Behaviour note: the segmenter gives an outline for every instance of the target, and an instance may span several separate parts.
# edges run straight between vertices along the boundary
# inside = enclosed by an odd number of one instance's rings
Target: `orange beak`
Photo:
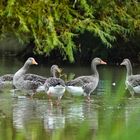
[[[108,64],[102,60],[101,63],[102,64]]]
[[[34,58],[32,61],[32,64],[38,65],[38,64],[35,60]]]

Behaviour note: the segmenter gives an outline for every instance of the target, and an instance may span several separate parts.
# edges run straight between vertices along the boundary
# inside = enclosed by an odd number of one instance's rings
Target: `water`
[[[118,88],[124,83],[125,75],[126,70],[119,66],[99,66],[98,68],[100,75],[100,82],[97,89],[91,97],[91,103],[87,103],[83,98],[76,98],[69,96],[64,97],[60,106],[56,106],[46,99],[40,99],[36,98],[32,99],[24,96],[19,96],[19,98],[13,98],[9,87],[6,89],[0,92],[0,140],[42,140],[55,139],[53,140],[62,139],[78,139],[78,133],[79,129],[88,124],[90,125],[86,128],[89,129],[89,135],[88,140],[91,136],[96,137],[96,134],[101,127],[102,121],[105,115],[109,118],[108,114],[102,113],[105,111],[109,111],[109,113],[114,111],[123,110],[119,113],[113,117],[124,125],[128,124],[130,114],[137,108],[136,104],[140,104],[140,98],[129,99],[129,95],[122,99],[122,104],[115,106],[115,107],[110,104],[104,105],[105,104],[102,100],[103,95],[110,89],[113,98],[116,93]],[[0,71],[1,75],[8,73],[14,73],[21,67],[23,63],[15,59],[4,59],[6,58],[0,60]],[[91,73],[90,67],[80,66],[69,66],[63,67],[65,73],[72,77],[73,77],[75,73],[76,76],[83,75],[87,75]],[[38,74],[49,77],[50,73],[50,67],[44,65],[32,66],[29,72]],[[138,67],[136,70],[139,71]]]

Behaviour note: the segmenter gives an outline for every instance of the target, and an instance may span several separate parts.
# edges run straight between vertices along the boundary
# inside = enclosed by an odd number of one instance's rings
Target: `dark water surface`
[[[124,125],[127,125],[128,117],[130,113],[136,108],[135,104],[139,104],[140,100],[138,97],[129,101],[129,95],[123,99],[125,105],[118,106],[114,109],[111,105],[104,106],[104,104],[101,100],[103,95],[109,90],[111,91],[112,95],[117,94],[117,91],[120,86],[124,86],[124,82],[126,69],[119,66],[99,66],[98,68],[100,76],[100,82],[97,89],[91,97],[91,103],[87,103],[83,98],[77,98],[69,96],[62,99],[62,102],[60,106],[55,106],[50,102],[46,99],[41,99],[35,98],[33,99],[20,97],[16,98],[12,98],[12,93],[10,87],[0,92],[0,140],[47,140],[51,139],[56,140],[70,139],[68,140],[76,139],[78,134],[79,128],[83,128],[84,124],[86,129],[86,121],[89,125],[90,133],[87,139],[89,139],[90,135],[96,136],[97,131],[101,128],[101,121],[104,115],[102,110],[117,110],[122,109],[122,112],[118,115],[114,117],[124,123]],[[6,59],[1,57],[0,64],[0,74],[2,75],[8,73],[14,73],[24,64],[16,59],[10,58]],[[84,75],[89,75],[91,72],[90,66],[86,67],[81,65],[82,66],[62,66],[65,73],[70,76],[77,75],[75,76]],[[30,72],[49,77],[50,73],[50,67],[43,65],[40,65],[31,67]],[[140,70],[136,67],[136,71]]]

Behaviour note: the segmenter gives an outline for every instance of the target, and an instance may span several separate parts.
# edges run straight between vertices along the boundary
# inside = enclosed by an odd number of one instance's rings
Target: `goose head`
[[[33,57],[29,57],[26,61],[25,64],[28,65],[38,65],[38,64]]]
[[[51,68],[51,73],[53,77],[56,77],[56,73],[60,73],[59,74],[63,71],[57,66],[59,65],[52,65]]]
[[[26,61],[24,65],[14,74],[13,81],[14,85],[18,83],[17,82],[20,78],[21,77],[26,73],[30,66],[31,65],[37,65],[38,64],[35,60],[34,58],[30,57],[26,60]]]
[[[108,64],[101,59],[99,58],[94,58],[92,61],[91,66],[92,70],[94,74],[94,75],[98,75],[98,70],[97,72],[96,66],[102,64]]]
[[[108,64],[101,59],[99,58],[94,58],[92,61],[92,63],[96,64],[94,65],[106,64]]]
[[[124,59],[120,65],[126,65],[124,66],[130,65],[130,60],[128,59]]]
[[[127,72],[127,76],[125,77],[127,77],[133,74],[132,71],[132,67],[131,63],[129,59],[124,59],[120,65],[122,65],[126,66]]]

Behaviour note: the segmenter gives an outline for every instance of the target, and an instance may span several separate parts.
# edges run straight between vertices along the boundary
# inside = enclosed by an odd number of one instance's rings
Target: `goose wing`
[[[65,86],[65,82],[61,79],[60,78],[50,77],[51,78],[47,78],[46,82],[45,80],[45,85],[50,86],[48,87],[53,86],[60,85]]]
[[[96,87],[94,83],[92,82],[86,84],[81,88],[83,88],[85,93],[88,94],[90,94],[93,90],[94,92],[94,90]]]
[[[34,83],[35,82],[39,83],[39,82],[43,84],[45,83],[46,79],[45,77],[34,74],[25,74],[24,76],[24,80],[32,81]]]
[[[131,84],[131,86],[135,87],[140,85],[140,75],[131,75],[133,76],[129,76],[128,79],[129,84]]]
[[[71,86],[82,86],[86,84],[86,83],[95,82],[97,78],[98,77],[92,76],[81,76],[79,77],[78,77],[73,80],[67,82],[66,85]]]
[[[95,78],[94,78],[92,82],[87,83],[82,87],[84,90],[84,92],[89,94],[95,90],[98,84],[98,82],[99,80]]]
[[[0,77],[1,82],[2,81],[12,81],[13,79],[14,74],[7,74]]]
[[[87,83],[94,82],[96,78],[96,76],[91,75],[89,76],[81,76],[77,78],[80,79],[85,83]]]
[[[38,87],[44,85],[40,82],[38,81],[34,81],[26,80],[25,81],[20,84],[22,84],[22,88],[28,90],[36,90]]]
[[[76,77],[76,79],[66,82],[66,85],[69,86],[80,86],[84,85],[84,83],[81,79],[77,79]]]

